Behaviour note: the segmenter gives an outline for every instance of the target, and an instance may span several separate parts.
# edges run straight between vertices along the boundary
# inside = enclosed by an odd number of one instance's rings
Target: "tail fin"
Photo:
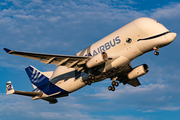
[[[13,84],[12,86],[11,81],[8,81],[6,84],[6,93],[7,95],[12,94],[16,91],[13,89]]]
[[[49,83],[49,78],[47,77],[43,74],[41,73],[43,72],[41,72],[32,66],[30,66],[25,69],[31,82],[32,83],[34,88],[36,88],[36,87],[40,89],[41,91],[45,86],[45,85]]]
[[[32,66],[30,66],[25,69],[27,73],[32,84],[36,86],[37,88],[43,92],[48,95],[53,95],[61,93],[63,95],[68,95],[68,92],[55,85],[50,82],[48,77],[44,75],[45,74],[41,72]]]

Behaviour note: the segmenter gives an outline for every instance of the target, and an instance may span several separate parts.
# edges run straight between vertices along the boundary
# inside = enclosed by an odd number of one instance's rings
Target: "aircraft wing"
[[[14,90],[14,93],[11,94],[16,94],[21,95],[33,97],[42,95],[44,93],[38,92],[32,92],[24,91],[20,91]]]
[[[128,84],[133,86],[136,87],[140,85],[141,85],[141,84],[137,78],[131,80],[130,81],[129,79]]]
[[[39,61],[42,62],[46,64],[54,64],[58,66],[65,66],[70,68],[74,68],[79,71],[84,69],[83,65],[86,63],[89,58],[88,56],[86,57],[73,56],[63,55],[59,55],[47,54],[33,53],[27,52],[15,51],[5,48],[3,49],[9,54],[15,55],[19,56],[33,59],[37,60],[41,60]]]

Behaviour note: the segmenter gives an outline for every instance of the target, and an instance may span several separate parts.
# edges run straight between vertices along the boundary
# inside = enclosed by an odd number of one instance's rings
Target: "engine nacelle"
[[[130,78],[130,80],[141,76],[145,74],[149,71],[149,67],[145,64],[142,65],[135,68],[129,73],[128,74],[127,76],[129,80]]]
[[[91,58],[86,64],[87,67],[89,68],[93,68],[94,67],[102,64],[106,62],[105,61],[109,60],[108,59],[107,53],[106,52],[102,52],[102,53],[96,55]]]

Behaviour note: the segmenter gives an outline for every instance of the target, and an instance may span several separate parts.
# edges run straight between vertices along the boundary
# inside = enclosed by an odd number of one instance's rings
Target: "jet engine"
[[[93,68],[94,67],[102,64],[106,62],[105,61],[109,60],[108,59],[107,53],[106,52],[102,52],[102,53],[96,55],[92,57],[91,56],[91,60],[90,58],[89,60],[86,64],[87,67],[89,68]]]
[[[149,71],[149,67],[145,64],[142,65],[135,68],[130,72],[129,72],[127,76],[129,78],[127,79],[131,79],[130,80],[141,76],[145,74]]]

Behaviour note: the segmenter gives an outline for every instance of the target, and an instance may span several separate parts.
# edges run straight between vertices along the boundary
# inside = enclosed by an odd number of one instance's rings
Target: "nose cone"
[[[167,35],[167,36],[169,43],[173,42],[177,35],[176,33],[172,32]],[[169,37],[168,38],[168,36],[169,36]]]
[[[172,32],[171,34],[173,38],[173,40],[176,38],[177,34]]]

